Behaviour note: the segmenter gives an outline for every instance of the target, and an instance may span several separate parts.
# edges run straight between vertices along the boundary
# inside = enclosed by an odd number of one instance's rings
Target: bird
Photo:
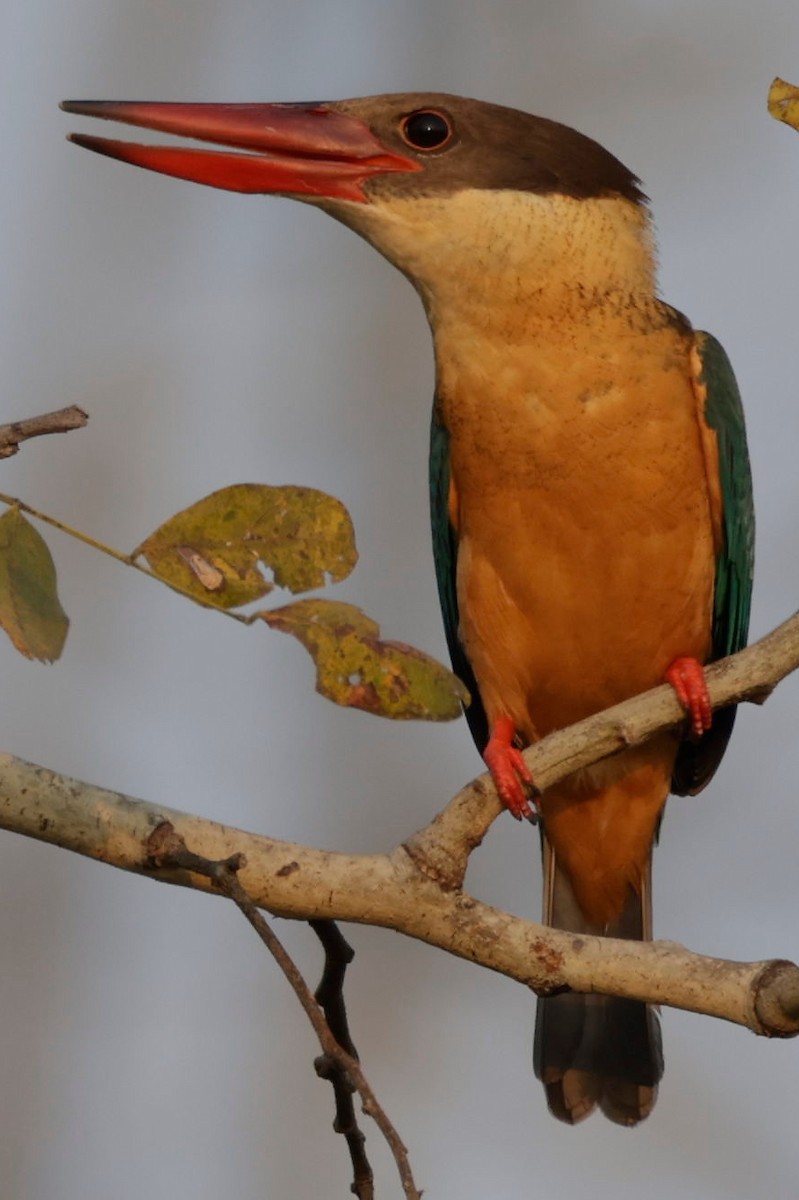
[[[491,103],[440,93],[401,93],[322,103],[220,104],[96,101],[65,101],[64,110],[199,140],[221,148],[141,145],[83,134],[70,135],[81,146],[161,173],[227,190],[287,196],[319,208],[360,235],[405,275],[420,296],[433,336],[436,376],[429,456],[432,535],[437,584],[452,666],[472,695],[466,719],[504,805],[515,817],[541,822],[545,923],[577,934],[651,939],[651,859],[668,793],[695,795],[712,779],[732,733],[735,707],[712,711],[702,668],[746,645],[753,577],[754,527],[752,488],[741,399],[729,360],[720,344],[659,297],[650,207],[638,177],[596,141],[553,120]],[[554,1117],[573,1125],[598,1109],[619,1126],[635,1126],[652,1112],[664,1067],[659,1020],[652,1007],[635,1000],[569,993],[539,998],[533,1062]],[[545,735],[666,681],[672,684],[688,716],[683,726],[579,771],[539,794],[522,752]]]

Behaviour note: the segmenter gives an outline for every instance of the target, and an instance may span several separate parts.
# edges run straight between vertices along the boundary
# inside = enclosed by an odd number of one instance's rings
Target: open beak
[[[60,108],[70,113],[102,118],[231,147],[247,154],[172,146],[143,145],[81,134],[68,135],[73,142],[107,156],[165,174],[223,189],[249,193],[272,193],[366,202],[363,184],[376,174],[421,170],[417,162],[384,146],[365,123],[324,104],[204,104],[98,101],[65,101]]]

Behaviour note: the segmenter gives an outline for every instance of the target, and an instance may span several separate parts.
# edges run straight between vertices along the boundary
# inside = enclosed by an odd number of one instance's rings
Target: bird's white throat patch
[[[467,189],[448,195],[382,196],[367,204],[334,203],[324,207],[364,237],[408,277],[420,293],[434,325],[443,318],[463,320],[465,309],[474,309],[476,318],[487,304],[494,310],[527,309],[536,304],[561,306],[567,293],[574,301],[614,293],[653,297],[655,282],[654,245],[646,208],[620,197],[580,199],[562,195],[507,190]],[[478,323],[485,329],[486,315],[481,314]]]

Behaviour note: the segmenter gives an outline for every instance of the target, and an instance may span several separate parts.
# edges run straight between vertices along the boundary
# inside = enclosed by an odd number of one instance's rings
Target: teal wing
[[[439,598],[453,670],[470,691],[471,702],[466,711],[467,720],[478,750],[482,752],[488,740],[488,724],[473,671],[458,636],[459,618],[456,585],[457,555],[457,534],[449,519],[450,460],[448,431],[438,418],[437,405],[434,404],[431,426],[429,466],[430,501],[433,549]]]
[[[702,367],[701,381],[706,389],[705,418],[717,434],[723,514],[722,543],[716,562],[712,640],[712,659],[722,658],[744,648],[747,640],[754,567],[754,539],[755,527],[751,477],[742,404],[732,367],[720,343],[709,334],[698,332],[696,336]],[[720,762],[732,731],[736,710],[734,706],[716,712],[711,730],[697,741],[683,741],[678,754],[672,782],[673,791],[680,795],[695,794],[708,783]]]

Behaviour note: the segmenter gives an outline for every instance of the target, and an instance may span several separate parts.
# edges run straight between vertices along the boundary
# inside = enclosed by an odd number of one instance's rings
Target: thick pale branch
[[[389,855],[353,856],[322,851],[251,834],[74,781],[3,754],[0,758],[0,826],[56,844],[122,868],[194,888],[211,889],[209,880],[186,871],[147,869],[147,838],[166,819],[197,853],[216,860],[243,852],[242,884],[257,905],[285,917],[338,919],[389,927],[507,975],[542,993],[564,988],[634,997],[721,1017],[775,1037],[799,1033],[799,968],[778,962],[742,964],[695,955],[672,943],[643,944],[576,936],[540,926],[499,911],[457,891],[446,890],[420,871],[402,847]]]
[[[153,870],[148,861],[147,840],[157,826],[167,819],[198,855],[218,861],[243,852],[242,884],[257,905],[287,918],[344,920],[392,928],[514,978],[542,994],[565,988],[624,996],[719,1016],[773,1037],[799,1034],[799,968],[781,960],[744,964],[696,955],[673,943],[644,944],[575,935],[542,927],[489,907],[459,890],[469,852],[479,843],[500,809],[488,775],[466,788],[426,827],[389,855],[356,856],[326,852],[249,833],[72,780],[6,755],[0,755],[0,827],[53,843],[121,868],[190,887],[210,889],[209,880],[186,870]],[[544,739],[526,754],[539,785],[545,788],[574,771],[679,723],[684,717],[670,687],[661,687]],[[712,666],[706,674],[714,707],[746,700],[763,701],[779,680],[799,665],[799,613],[748,650]]]

